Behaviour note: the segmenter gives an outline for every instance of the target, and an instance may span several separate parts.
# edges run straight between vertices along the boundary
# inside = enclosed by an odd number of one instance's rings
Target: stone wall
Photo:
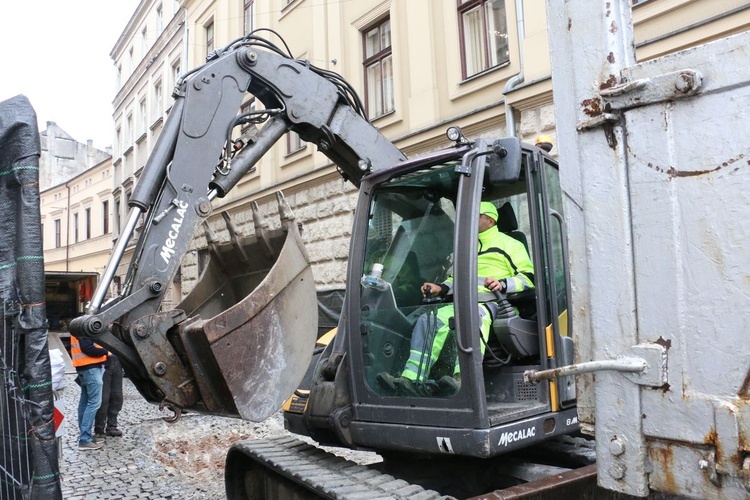
[[[538,107],[522,111],[519,131],[522,141],[534,144],[539,135],[545,134],[551,138],[553,145],[556,145],[556,137],[555,122],[554,105],[550,103]],[[553,157],[557,157],[557,148],[555,146],[550,153]]]
[[[293,192],[285,192],[285,198],[292,209],[298,222],[302,222],[302,238],[311,261],[316,284],[319,289],[343,287],[345,281],[351,231],[358,192],[352,184],[344,181],[336,176],[332,176]],[[207,247],[205,236],[199,231],[181,265],[182,294],[184,298],[193,288],[198,278],[198,266],[199,250]],[[230,210],[231,217],[240,232],[244,235],[254,235],[251,207],[247,204],[239,208]],[[278,206],[274,195],[258,201],[259,210],[271,228],[280,228],[280,220],[278,216]],[[228,241],[229,236],[222,218],[214,216],[209,223],[221,242]]]

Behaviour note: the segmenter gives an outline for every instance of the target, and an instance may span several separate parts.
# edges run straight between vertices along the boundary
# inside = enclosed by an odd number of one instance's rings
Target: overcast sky
[[[27,96],[36,112],[40,130],[45,130],[47,121],[54,121],[77,141],[84,143],[91,138],[95,147],[102,149],[113,144],[113,102],[116,90],[114,64],[109,55],[115,43],[138,5],[140,0],[0,0],[0,17],[3,21],[0,37],[0,102],[21,93]]]

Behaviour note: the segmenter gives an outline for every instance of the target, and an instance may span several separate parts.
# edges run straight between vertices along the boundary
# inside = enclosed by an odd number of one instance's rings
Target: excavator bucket
[[[299,228],[283,195],[279,192],[277,198],[282,225],[281,229],[271,230],[261,216],[256,203],[252,204],[256,235],[248,237],[241,236],[227,214],[223,214],[230,237],[229,243],[219,243],[212,230],[205,224],[209,250],[209,259],[194,289],[177,307],[185,312],[188,319],[179,328],[180,342],[189,361],[200,396],[201,409],[210,413],[237,416],[250,421],[261,421],[277,411],[302,380],[311,360],[317,333],[317,305],[315,285],[308,257],[303,246]]]

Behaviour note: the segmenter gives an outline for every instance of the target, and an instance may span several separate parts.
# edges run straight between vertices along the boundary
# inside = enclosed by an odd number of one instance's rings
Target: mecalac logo
[[[175,201],[177,208],[177,212],[172,221],[171,229],[168,234],[168,237],[165,241],[165,243],[162,247],[160,254],[164,261],[168,264],[172,256],[175,252],[174,248],[183,222],[185,213],[188,206],[187,202],[179,200]]]
[[[508,444],[535,436],[536,427],[527,428],[515,431],[507,431],[500,435],[500,439],[498,444],[504,446],[508,446]]]

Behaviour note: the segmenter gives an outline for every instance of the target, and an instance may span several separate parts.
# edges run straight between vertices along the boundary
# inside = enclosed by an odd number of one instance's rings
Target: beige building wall
[[[635,40],[638,61],[643,61],[748,30],[750,26],[750,2],[746,0],[650,0],[641,2],[634,10]]]
[[[43,226],[43,249],[45,260],[45,271],[68,272],[97,272],[100,276],[107,264],[112,247],[112,170],[112,157],[56,186],[41,191],[40,196],[41,221]]]
[[[269,28],[281,34],[294,57],[309,60],[312,65],[339,73],[364,97],[363,31],[388,16],[391,20],[395,110],[373,120],[373,124],[410,157],[448,145],[443,133],[449,125],[460,125],[468,137],[506,135],[510,130],[531,143],[542,132],[556,138],[549,53],[544,0],[505,0],[510,62],[466,79],[462,77],[457,0],[254,0],[254,28]],[[243,0],[181,0],[174,6],[151,0],[142,1],[112,55],[118,67],[134,67],[116,98],[115,122],[118,134],[115,158],[115,196],[125,200],[159,131],[163,115],[150,116],[148,131],[126,135],[129,116],[138,116],[138,104],[144,96],[150,109],[155,81],[168,81],[170,64],[181,57],[186,71],[204,63],[211,38],[216,49],[243,35]],[[221,237],[227,238],[219,212],[227,209],[245,234],[253,233],[249,204],[256,200],[273,225],[278,225],[273,192],[282,189],[305,228],[303,236],[313,263],[313,269],[318,287],[341,286],[343,282],[356,189],[341,180],[330,161],[310,144],[290,155],[283,139],[226,198],[215,201],[215,214],[208,220]],[[633,9],[638,59],[643,60],[748,29],[750,0],[641,0]],[[156,5],[162,5],[172,31],[166,30],[150,49],[141,53],[137,46],[138,35],[151,23]],[[206,246],[205,237],[197,235],[183,263],[179,280],[182,294],[189,292],[198,274],[198,251]],[[283,47],[282,41],[267,32],[260,35]],[[165,92],[162,113],[168,110],[171,100]],[[506,125],[506,114],[514,119]],[[135,60],[128,66],[131,51]]]

